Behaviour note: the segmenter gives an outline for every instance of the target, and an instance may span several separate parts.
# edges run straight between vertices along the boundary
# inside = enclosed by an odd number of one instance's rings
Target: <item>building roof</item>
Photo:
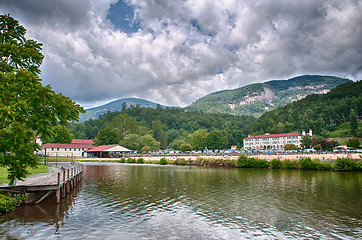
[[[91,149],[86,150],[86,152],[132,152],[132,150],[131,150],[119,145],[100,145],[102,146],[95,147]]]
[[[47,143],[43,145],[42,144],[42,148],[75,148],[80,149],[78,148],[87,149],[94,148],[94,146],[90,144],[79,144],[72,143],[68,144],[64,143]]]
[[[75,144],[89,144],[93,145],[94,143],[95,142],[91,139],[72,139],[72,142],[70,143]]]
[[[250,139],[267,138],[272,138],[283,137],[298,136],[302,136],[302,133],[295,132],[297,133],[290,133],[274,134],[268,134],[262,135],[250,136],[246,138],[243,139]]]

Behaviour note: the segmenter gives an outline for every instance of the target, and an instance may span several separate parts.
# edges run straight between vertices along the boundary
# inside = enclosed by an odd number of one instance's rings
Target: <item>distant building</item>
[[[264,135],[259,135],[253,136],[249,135],[248,137],[243,139],[244,145],[244,149],[247,150],[267,150],[265,149],[272,150],[284,150],[284,145],[287,144],[293,144],[299,148],[303,147],[302,146],[302,137],[306,135],[312,136],[312,131],[310,128],[309,133],[306,133],[303,129],[302,133],[293,133],[271,134],[267,133]]]
[[[100,157],[98,158],[107,157],[120,157],[122,154],[127,153],[133,152],[133,151],[122,146],[118,145],[100,145],[102,146],[95,147],[91,149],[86,150],[87,156],[92,157]]]
[[[65,143],[47,143],[41,146],[41,154],[48,156],[61,156],[72,157],[70,156],[79,157],[85,157],[86,155],[85,151],[89,149],[94,148],[94,144],[93,140],[81,139],[72,139],[72,143],[69,144]]]

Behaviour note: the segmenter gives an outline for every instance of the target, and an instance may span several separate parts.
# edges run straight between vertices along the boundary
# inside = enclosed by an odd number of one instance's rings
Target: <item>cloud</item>
[[[303,1],[268,0],[262,1],[236,1],[232,0],[218,1],[194,0],[185,1],[151,0],[124,0],[134,11],[131,15],[141,28],[122,31],[122,26],[108,19],[111,6],[118,1],[92,1],[88,0],[74,1],[69,0],[53,1],[28,0],[20,1],[3,0],[0,4],[0,10],[17,18],[28,30],[28,37],[43,43],[44,63],[42,67],[42,77],[45,83],[50,83],[56,92],[61,92],[87,107],[102,102],[125,97],[138,97],[158,102],[165,105],[175,105],[184,106],[211,92],[225,89],[238,87],[255,82],[293,77],[300,74],[326,74],[357,79],[362,79],[362,13],[360,1],[352,0],[340,1],[336,0],[322,1],[309,0]],[[117,13],[112,11],[113,17]]]

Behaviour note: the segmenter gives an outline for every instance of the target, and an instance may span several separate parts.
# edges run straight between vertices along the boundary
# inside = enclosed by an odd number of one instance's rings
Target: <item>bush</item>
[[[176,161],[176,165],[186,165],[187,163],[187,161],[183,158],[177,158]]]
[[[236,166],[242,168],[269,168],[270,165],[268,161],[266,160],[256,158],[248,157],[242,154],[242,155],[239,156],[237,162],[236,161]]]
[[[270,163],[271,168],[274,169],[280,169],[282,167],[282,163],[280,159],[272,159]]]
[[[314,159],[312,162],[314,169],[319,170],[331,170],[332,168],[332,164],[328,162],[322,162],[318,159]]]
[[[14,210],[16,206],[19,206],[24,200],[26,196],[25,194],[13,194],[15,195],[7,194],[3,194],[1,191],[0,193],[0,212],[8,212]]]
[[[334,169],[338,171],[354,171],[359,170],[359,164],[356,162],[352,161],[348,158],[339,158],[335,161],[334,165]]]
[[[284,160],[282,163],[282,168],[285,169],[293,169],[294,168],[293,163],[289,160]]]
[[[144,159],[142,158],[138,158],[137,161],[137,163],[142,164],[144,163]]]
[[[127,159],[127,163],[136,163],[136,159],[135,158],[131,158],[131,157]]]
[[[314,165],[311,158],[307,157],[309,158],[301,158],[299,161],[299,168],[303,170],[309,170],[314,169]]]
[[[125,163],[126,161],[127,160],[123,157],[119,159],[118,162],[121,163]]]
[[[160,159],[158,163],[161,165],[167,165],[168,163],[167,159],[163,157],[163,158]]]

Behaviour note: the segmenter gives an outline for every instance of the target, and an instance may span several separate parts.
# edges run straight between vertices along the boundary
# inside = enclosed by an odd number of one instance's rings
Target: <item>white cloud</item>
[[[28,29],[28,36],[42,42],[45,59],[42,69],[42,77],[46,83],[50,83],[56,91],[61,92],[87,107],[97,103],[124,97],[138,97],[158,102],[165,105],[177,105],[184,106],[211,92],[244,85],[254,82],[293,77],[298,74],[327,74],[362,79],[362,25],[361,2],[352,0],[340,1],[335,0],[325,1],[306,0],[302,2],[277,0],[271,1],[217,1],[195,0],[184,1],[152,0],[127,0],[128,4],[132,5],[142,28],[135,33],[127,34],[114,28],[107,16],[110,5],[117,1],[63,0],[54,2],[35,0],[15,1],[5,0],[0,3],[0,10],[10,13]]]

